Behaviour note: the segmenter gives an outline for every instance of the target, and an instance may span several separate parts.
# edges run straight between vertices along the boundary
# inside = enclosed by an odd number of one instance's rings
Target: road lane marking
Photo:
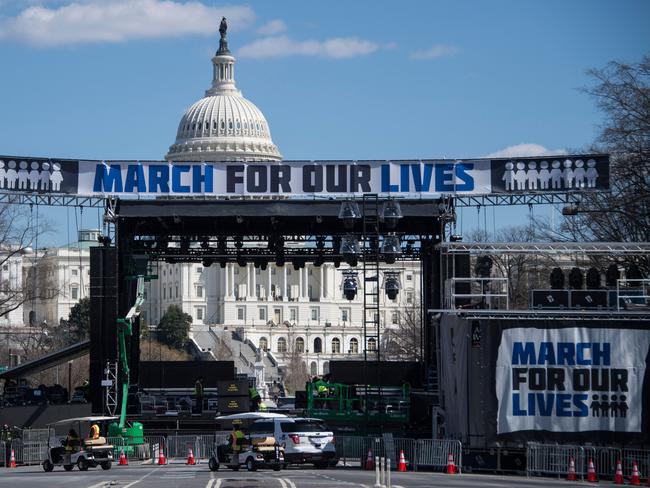
[[[222,483],[222,478],[220,478],[216,479],[216,480],[213,488],[220,488]]]
[[[215,481],[214,478],[211,479],[207,482],[209,483],[207,483],[205,488],[211,488]]]
[[[144,475],[140,478],[124,486],[123,488],[129,488],[134,485],[138,483],[146,478],[155,472],[159,471],[156,469],[152,469],[150,472]]]
[[[277,478],[282,488],[288,488],[284,478]]]

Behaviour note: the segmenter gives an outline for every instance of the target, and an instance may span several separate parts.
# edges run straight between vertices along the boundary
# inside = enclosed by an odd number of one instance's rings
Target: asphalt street
[[[45,473],[40,466],[21,467],[14,469],[0,468],[0,487],[23,488],[39,487],[58,488],[257,488],[308,488],[331,487],[347,488],[352,487],[373,488],[375,481],[375,473],[355,469],[341,468],[318,470],[307,468],[292,468],[278,472],[263,470],[255,472],[221,470],[217,472],[210,472],[206,464],[191,466],[174,464],[162,467],[146,465],[115,466],[110,470],[92,469],[83,473],[78,471],[64,472],[60,467],[49,473]],[[470,487],[485,488],[518,487],[539,488],[548,486],[563,487],[585,487],[587,483],[544,478],[527,478],[519,476],[497,476],[481,474],[446,475],[441,473],[419,472],[398,473],[392,472],[392,484],[393,488],[427,488],[431,487],[450,488]],[[609,483],[601,483],[597,486],[614,486]]]

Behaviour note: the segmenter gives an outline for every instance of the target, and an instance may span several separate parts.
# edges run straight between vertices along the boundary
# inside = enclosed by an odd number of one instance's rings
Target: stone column
[[[288,296],[287,269],[286,265],[282,267],[283,276],[282,283],[282,293],[283,301],[288,301]]]
[[[319,295],[320,301],[322,301],[325,296],[325,274],[324,270],[325,264],[322,264],[319,269],[320,273]]]
[[[223,281],[224,285],[224,289],[222,293],[225,299],[226,298],[230,298],[231,294],[230,275],[229,277],[230,269],[230,264],[228,263],[225,268],[219,268],[221,273],[223,273],[224,280]]]
[[[299,277],[299,299],[301,299],[304,297],[303,290],[303,269],[299,269],[297,270]]]
[[[267,290],[266,292],[267,300],[272,300],[272,295],[271,291],[272,283],[272,271],[270,266],[267,266],[267,271],[266,269],[267,275]]]

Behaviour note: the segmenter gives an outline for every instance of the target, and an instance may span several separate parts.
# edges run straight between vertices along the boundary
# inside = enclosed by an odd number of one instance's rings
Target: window
[[[166,287],[163,287],[163,299],[166,299]]]
[[[202,308],[197,308],[196,311],[196,316],[197,320],[203,320],[204,314],[204,309]]]
[[[175,285],[175,295],[177,299],[179,296],[179,289],[178,285]]]
[[[341,320],[344,322],[348,322],[349,320],[349,309],[341,309]]]
[[[80,297],[78,297],[79,291],[78,287],[71,287],[71,298],[72,300],[76,300]]]
[[[398,311],[393,311],[391,315],[391,320],[392,324],[399,324],[400,320],[400,315]]]
[[[322,353],[322,342],[321,338],[318,337],[314,339],[313,347],[314,353]]]
[[[268,342],[266,338],[267,337],[261,337],[259,340],[259,348],[264,351],[266,351],[268,348]]]
[[[377,349],[377,344],[375,339],[374,338],[370,338],[369,340],[368,338],[367,349],[370,351],[376,351]]]
[[[337,354],[341,352],[341,348],[340,339],[336,338],[333,338],[331,342],[331,351],[333,354]]]
[[[290,321],[293,322],[297,321],[298,319],[298,309],[294,307],[290,308]]]
[[[240,320],[245,320],[245,307],[237,307],[237,319]]]
[[[413,304],[413,299],[414,297],[413,292],[409,291],[407,291],[406,294],[406,303],[409,304]]]
[[[202,274],[203,270],[203,268],[201,267],[197,267],[196,270],[197,274]]]
[[[409,273],[409,274],[406,275],[406,280],[408,281],[412,281],[413,279],[413,275]]]
[[[305,349],[305,343],[303,338],[299,337],[295,339],[295,349],[297,353],[304,353]]]
[[[197,285],[196,288],[196,296],[200,298],[203,297],[203,286],[199,285]]]
[[[72,276],[78,276],[78,269],[74,268],[70,271],[72,272]]]
[[[277,345],[277,352],[282,353],[286,353],[287,349],[287,346],[286,339],[282,337],[281,336],[278,340]]]
[[[318,319],[319,321],[319,309],[315,307],[314,307],[310,309],[311,316],[311,320],[317,321]]]
[[[276,270],[275,268],[271,268],[271,275],[274,275],[272,276],[276,275]]]
[[[310,367],[310,374],[313,376],[317,375],[317,363],[313,361],[312,360]]]
[[[354,354],[358,353],[359,350],[358,341],[356,338],[352,338],[350,341],[350,347],[349,352]]]
[[[266,319],[266,307],[261,307],[258,309],[259,315],[259,320],[261,320],[265,321]]]

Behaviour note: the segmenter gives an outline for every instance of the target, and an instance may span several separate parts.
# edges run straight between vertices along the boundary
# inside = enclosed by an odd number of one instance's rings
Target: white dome
[[[261,111],[251,102],[244,98],[234,83],[234,67],[235,59],[228,50],[224,35],[222,35],[219,49],[212,60],[214,66],[212,87],[206,91],[205,97],[193,104],[182,117],[178,129],[175,143],[171,145],[165,159],[172,161],[279,161],[283,158],[273,143],[267,121]]]

